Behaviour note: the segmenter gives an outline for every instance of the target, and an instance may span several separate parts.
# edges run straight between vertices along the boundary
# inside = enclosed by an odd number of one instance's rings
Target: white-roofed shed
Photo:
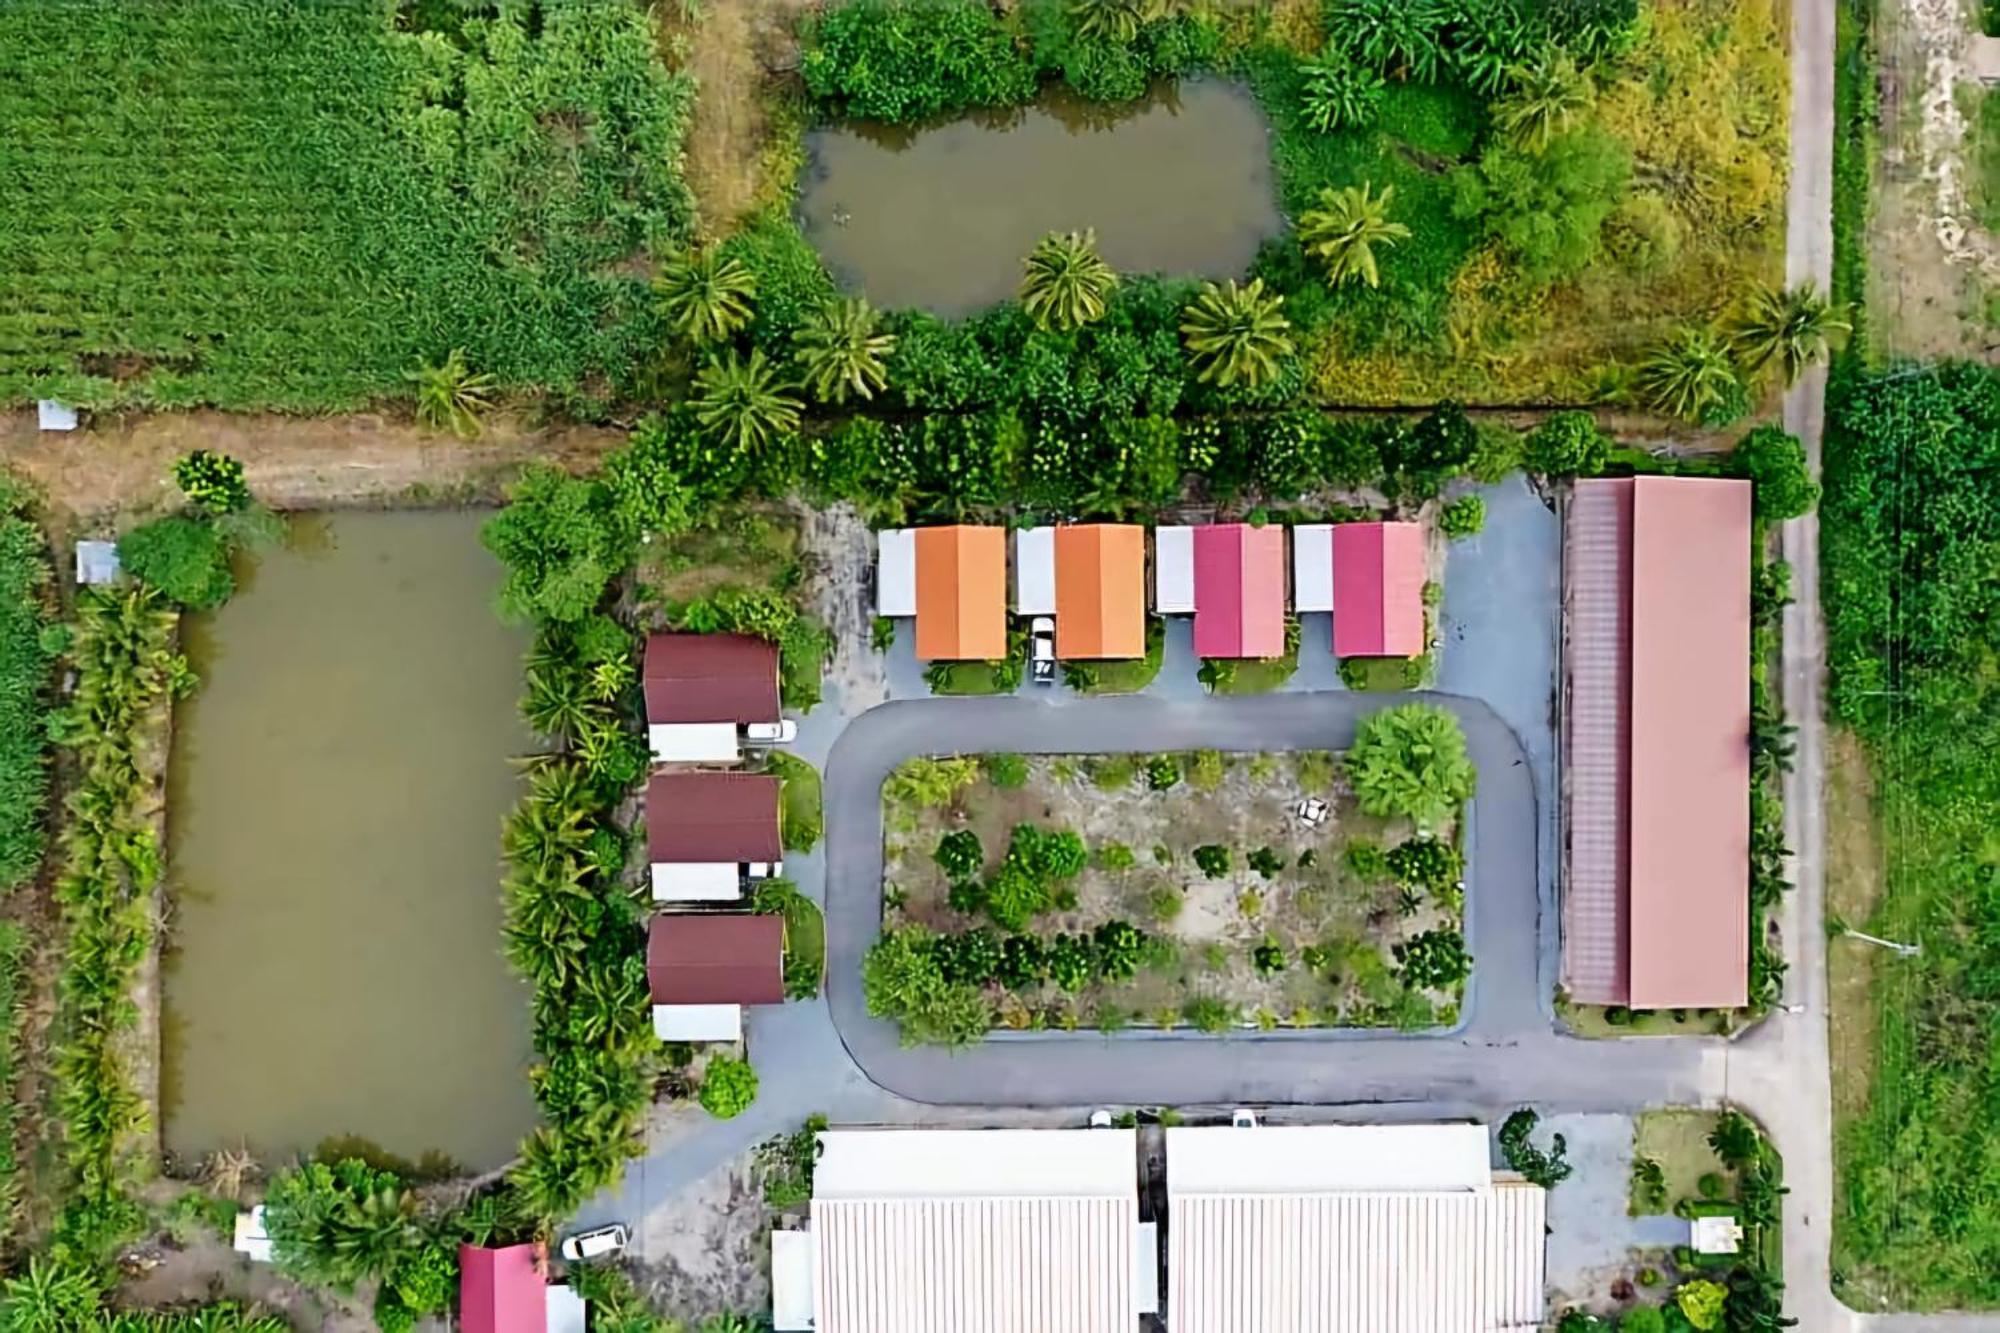
[[[892,618],[915,617],[917,609],[916,584],[916,536],[915,529],[886,529],[877,534],[876,615]]]
[[[1055,528],[1047,526],[1016,530],[1014,537],[1014,557],[1015,611],[1022,615],[1054,615],[1056,607]]]
[[[740,758],[739,731],[735,722],[698,723],[655,723],[648,726],[649,745],[655,762],[687,762],[736,763]]]
[[[656,862],[651,865],[651,891],[654,902],[684,902],[735,901],[742,896],[743,863],[677,862]]]
[[[1154,609],[1157,614],[1192,614],[1196,609],[1193,528],[1188,526],[1161,526],[1154,529]]]
[[[656,1038],[668,1042],[733,1042],[742,1039],[742,1006],[732,1003],[702,1004],[652,1005],[652,1021]]]
[[[1330,612],[1334,610],[1333,579],[1332,524],[1299,524],[1291,529],[1293,560],[1293,609],[1295,613]]]
[[[813,1293],[813,1275],[815,1264],[815,1243],[811,1232],[778,1230],[772,1233],[771,1273],[773,1294],[772,1323],[777,1333],[800,1333],[814,1328]]]

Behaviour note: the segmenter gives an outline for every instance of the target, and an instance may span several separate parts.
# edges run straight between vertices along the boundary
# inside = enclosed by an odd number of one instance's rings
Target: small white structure
[[[648,726],[649,745],[655,762],[734,763],[740,758],[739,727],[733,722],[698,723],[655,723]]]
[[[882,617],[897,618],[914,617],[917,612],[916,576],[916,529],[881,530],[877,535],[876,614]]]
[[[110,541],[84,540],[75,544],[75,579],[80,586],[104,585],[115,582],[121,573],[121,564],[116,544]]]
[[[1744,1238],[1744,1230],[1737,1218],[1729,1215],[1699,1216],[1692,1219],[1690,1246],[1697,1254],[1734,1254],[1739,1252]]]
[[[39,430],[46,432],[73,432],[79,427],[78,411],[73,407],[53,399],[38,400],[37,409]]]
[[[1191,614],[1196,610],[1194,564],[1194,529],[1188,526],[1161,526],[1154,529],[1154,611],[1160,615]]]
[[[1137,1210],[1135,1130],[860,1131],[822,1133],[811,1214],[813,1322],[816,1333],[1090,1333],[1133,1330],[1148,1307],[1139,1272],[1157,1263],[1157,1248],[1147,1251]]]
[[[742,898],[745,867],[741,862],[653,862],[651,866],[651,895],[654,902],[731,902]]]
[[[653,1031],[659,1040],[669,1042],[736,1042],[742,1039],[742,1005],[726,1004],[694,1004],[652,1005]]]
[[[1169,1215],[1167,1304],[1175,1333],[1264,1333],[1305,1329],[1318,1333],[1522,1333],[1541,1328],[1544,1311],[1545,1191],[1526,1183],[1492,1180],[1487,1132],[1479,1125],[1170,1128],[1166,1133]]]
[[[545,1307],[546,1333],[587,1333],[587,1302],[566,1285],[551,1285],[546,1288]]]
[[[814,1248],[812,1235],[805,1231],[781,1231],[772,1232],[772,1324],[777,1333],[807,1333],[815,1328],[813,1312]]]
[[[1055,615],[1056,609],[1055,529],[1049,525],[1017,530],[1014,534],[1015,611],[1021,615]]]
[[[273,1259],[273,1243],[265,1227],[265,1207],[260,1204],[248,1210],[237,1212],[234,1224],[233,1249],[244,1254],[253,1262],[270,1263]]]
[[[1293,609],[1295,613],[1330,612],[1334,610],[1333,571],[1333,527],[1329,524],[1300,524],[1291,528],[1293,559]]]

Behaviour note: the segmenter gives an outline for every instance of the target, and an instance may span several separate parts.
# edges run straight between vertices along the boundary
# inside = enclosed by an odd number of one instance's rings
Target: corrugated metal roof
[[[1333,650],[1337,656],[1418,656],[1425,650],[1422,590],[1427,575],[1423,533],[1419,524],[1404,522],[1334,524],[1332,535],[1333,597],[1334,605]]]
[[[886,529],[877,534],[876,614],[885,617],[914,617],[917,613],[915,529]]]
[[[1055,530],[1049,526],[1039,526],[1015,531],[1015,610],[1021,615],[1052,615],[1056,613]]]
[[[648,923],[646,966],[652,1001],[659,1005],[769,1004],[783,1002],[783,916],[772,914],[690,912],[655,914]]]
[[[1576,482],[1569,508],[1565,557],[1568,609],[1566,742],[1569,842],[1563,918],[1563,978],[1572,999],[1585,1004],[1624,1005],[1629,1001],[1629,828],[1630,622],[1632,479],[1587,479]]]
[[[956,525],[916,530],[916,657],[924,661],[958,660],[994,661],[1007,656],[1005,531],[996,527]]]
[[[1249,1129],[1228,1126],[1174,1127],[1165,1131],[1170,1188],[1172,1192],[1248,1194],[1314,1192],[1467,1191],[1487,1188],[1491,1182],[1489,1134],[1483,1124],[1265,1126]]]
[[[1195,619],[1193,637],[1195,653],[1206,658],[1273,658],[1283,655],[1285,603],[1283,528],[1240,524],[1199,526],[1194,532]]]
[[[646,787],[645,818],[650,862],[766,862],[782,860],[779,820],[780,789],[777,777],[766,775],[706,773],[654,774]]]
[[[1321,613],[1334,611],[1334,589],[1332,524],[1298,524],[1291,528],[1293,559],[1293,610],[1298,613]]]
[[[648,636],[644,652],[643,689],[649,722],[659,724],[776,721],[780,715],[777,647],[765,640],[739,634],[661,634]]]
[[[1168,1207],[1168,1325],[1176,1333],[1487,1333],[1540,1327],[1544,1254],[1539,1190],[1529,1187],[1458,1193],[1241,1195],[1175,1196]]]
[[[1631,1004],[1636,1007],[1738,1007],[1747,1001],[1748,952],[1751,486],[1743,480],[1649,477],[1636,480],[1633,498],[1631,800]]]
[[[1144,529],[1132,524],[1081,524],[1056,528],[1056,654],[1063,659],[1131,659],[1145,656]]]
[[[1197,611],[1195,560],[1195,528],[1187,526],[1162,526],[1154,528],[1154,611],[1160,615],[1188,614]]]
[[[907,1197],[1136,1197],[1137,1138],[1134,1130],[1093,1129],[1089,1130],[875,1130],[823,1132],[819,1137],[821,1155],[813,1175],[816,1199],[873,1199]]]

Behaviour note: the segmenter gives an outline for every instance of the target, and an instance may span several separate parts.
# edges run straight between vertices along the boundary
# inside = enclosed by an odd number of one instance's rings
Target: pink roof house
[[[467,1333],[545,1333],[547,1327],[546,1294],[538,1247],[530,1243],[501,1247],[460,1246],[460,1326]]]
[[[1412,522],[1341,523],[1332,527],[1333,599],[1333,650],[1336,656],[1419,656],[1425,651],[1425,623],[1422,592],[1426,577],[1426,559],[1422,527]]]
[[[1196,655],[1206,658],[1276,658],[1285,652],[1285,572],[1284,533],[1282,527],[1224,524],[1196,527],[1193,533],[1193,557],[1196,612],[1192,629]]]

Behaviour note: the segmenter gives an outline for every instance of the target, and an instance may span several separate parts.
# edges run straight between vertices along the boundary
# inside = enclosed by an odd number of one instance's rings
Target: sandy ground
[[[771,1299],[769,1265],[771,1213],[765,1204],[751,1154],[723,1164],[676,1195],[672,1228],[651,1228],[644,1237],[640,1253],[633,1255],[632,1276],[652,1307],[671,1318],[693,1322],[722,1311],[769,1312]]]
[[[364,1292],[350,1298],[308,1289],[279,1276],[269,1265],[253,1264],[218,1237],[205,1235],[186,1243],[163,1241],[133,1248],[120,1259],[128,1278],[118,1289],[114,1301],[123,1308],[151,1309],[228,1299],[249,1303],[283,1316],[302,1333],[369,1333],[377,1327],[369,1311],[371,1294]],[[438,1327],[428,1320],[423,1327]]]
[[[1980,227],[1968,196],[1968,92],[1975,87],[1967,57],[1978,25],[1968,0],[1883,0],[1878,19],[1881,100],[1880,147],[1870,240],[1871,331],[1885,354],[1916,357],[1991,356],[2000,346],[1987,325],[1984,303],[2000,281],[2000,239]]]
[[[550,461],[576,470],[593,464],[625,438],[621,431],[590,426],[543,430],[511,417],[495,417],[474,442],[424,431],[408,421],[373,413],[328,417],[230,414],[206,411],[92,418],[76,434],[39,433],[32,411],[0,414],[0,461],[26,476],[46,495],[57,521],[85,527],[116,514],[163,509],[179,502],[169,474],[173,461],[196,447],[220,451],[244,461],[252,490],[275,509],[391,503],[415,505],[497,498],[503,484],[529,461]]]
[[[724,235],[773,192],[788,187],[790,182],[766,182],[764,158],[769,136],[763,89],[769,74],[791,68],[797,60],[792,28],[797,14],[812,7],[813,0],[701,0],[684,6],[700,15],[696,23],[670,22],[663,28],[671,59],[694,74],[698,88],[694,113],[686,143],[686,177],[695,193],[701,223],[710,236]]]

